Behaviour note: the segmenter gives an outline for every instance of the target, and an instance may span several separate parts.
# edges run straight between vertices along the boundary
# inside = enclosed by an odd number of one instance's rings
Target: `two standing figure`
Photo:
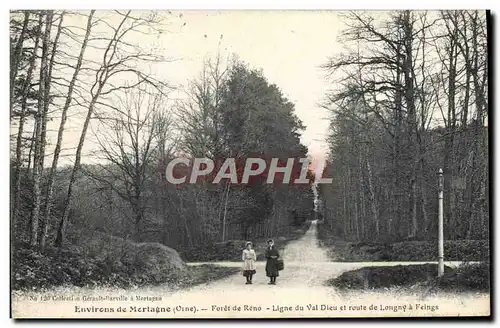
[[[272,285],[276,285],[276,279],[279,275],[278,259],[280,259],[280,255],[274,244],[274,240],[270,239],[267,242],[268,246],[265,253],[266,261],[266,276],[270,278],[270,282],[268,284]],[[242,258],[243,262],[243,274],[246,278],[246,284],[252,284],[252,277],[256,272],[256,268],[255,264],[256,260],[256,253],[252,248],[253,246],[251,242],[247,242],[246,245],[245,250],[243,250]]]

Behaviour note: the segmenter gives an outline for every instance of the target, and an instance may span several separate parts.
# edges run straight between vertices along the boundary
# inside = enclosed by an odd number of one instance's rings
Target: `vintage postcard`
[[[159,318],[270,318],[491,317],[490,279],[489,87],[490,13],[484,10],[395,11],[272,10],[10,10],[10,162],[11,318]]]

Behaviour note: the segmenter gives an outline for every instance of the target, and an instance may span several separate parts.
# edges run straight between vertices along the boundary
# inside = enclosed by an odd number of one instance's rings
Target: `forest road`
[[[409,262],[381,262],[344,263],[332,262],[327,255],[326,250],[320,247],[317,237],[317,221],[313,221],[308,231],[299,239],[289,243],[281,254],[284,260],[285,267],[278,278],[276,285],[268,285],[269,280],[265,273],[265,261],[257,262],[257,272],[253,279],[253,285],[245,285],[245,279],[240,273],[207,285],[199,286],[172,294],[168,299],[176,299],[186,303],[198,304],[201,317],[299,317],[305,316],[324,317],[396,316],[449,315],[468,315],[489,313],[489,294],[456,294],[440,292],[436,295],[425,295],[421,289],[413,293],[394,290],[347,291],[341,293],[332,287],[325,286],[325,281],[347,271],[367,266],[392,265],[406,264]],[[218,312],[217,308],[225,305],[241,307],[242,311]],[[233,266],[242,264],[234,262],[216,262],[220,265]],[[406,310],[393,310],[394,306],[405,306]],[[379,310],[370,310],[370,305],[376,305]],[[317,309],[308,308],[308,305],[318,305]],[[421,310],[424,304],[428,305],[427,310]],[[459,264],[448,262],[447,265],[453,266]],[[420,304],[421,308],[415,309],[415,304]],[[252,311],[252,306],[262,310]],[[411,303],[413,310],[408,310]],[[382,311],[380,307],[388,307]],[[347,307],[341,311],[341,306]],[[336,306],[336,310],[331,307]],[[246,307],[247,311],[242,310]]]
[[[94,313],[76,312],[75,302],[38,302],[22,301],[16,302],[13,309],[16,316],[21,317],[25,314],[34,312],[43,317],[114,318],[251,318],[346,317],[369,317],[392,316],[400,317],[417,316],[453,316],[490,315],[490,294],[466,293],[459,294],[440,292],[436,294],[429,294],[420,289],[413,291],[393,289],[385,290],[353,290],[341,292],[324,284],[326,280],[338,276],[343,272],[366,266],[406,264],[402,262],[384,262],[342,263],[329,261],[325,250],[319,247],[316,235],[316,222],[313,221],[308,231],[299,239],[288,244],[282,253],[286,265],[277,280],[277,285],[268,285],[268,279],[265,274],[265,262],[257,262],[257,272],[253,279],[253,285],[245,285],[245,279],[240,273],[209,283],[174,292],[163,286],[127,290],[91,289],[64,289],[50,292],[57,297],[60,295],[119,296],[127,300],[112,302],[80,302],[79,306],[85,307],[120,306],[129,310],[109,313]],[[242,262],[214,262],[220,265],[241,267]],[[155,312],[159,308],[168,308],[171,312]],[[138,297],[151,297],[150,300],[137,301]]]

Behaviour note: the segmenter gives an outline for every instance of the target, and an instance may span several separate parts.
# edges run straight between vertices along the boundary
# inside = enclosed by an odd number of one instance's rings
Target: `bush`
[[[437,273],[437,264],[425,264],[421,265],[410,265],[406,266],[400,265],[394,266],[366,267],[359,269],[342,273],[339,277],[327,281],[328,285],[340,288],[361,289],[371,289],[395,287],[412,286],[416,284],[431,280]],[[449,272],[454,271],[449,267],[445,266],[445,272]]]
[[[359,242],[348,242],[342,241],[340,237],[336,236],[335,232],[324,223],[318,225],[318,237],[320,246],[327,248],[329,256],[334,260],[339,261],[351,262],[374,261],[437,261],[438,246],[437,241],[416,241],[390,242],[389,236],[381,236],[378,242],[363,241]],[[444,240],[444,257],[445,261],[488,261],[490,256],[489,249],[489,240]]]
[[[444,275],[440,278],[435,278],[435,284],[439,289],[454,290],[461,290],[486,291],[490,290],[490,264],[486,261],[481,263],[466,263],[460,266],[454,271]]]
[[[88,243],[81,246],[71,246],[60,249],[48,246],[44,251],[32,248],[26,243],[19,243],[13,246],[12,263],[12,289],[36,289],[64,285],[89,286],[101,285],[119,287],[125,287],[176,282],[189,274],[189,270],[176,251],[159,243],[142,243],[138,244],[118,238],[95,233],[93,237],[86,236]],[[96,247],[100,247],[102,251],[98,253]]]
[[[329,249],[330,256],[336,260],[350,262],[375,261],[437,261],[437,242],[425,241],[406,241],[392,244],[362,243],[347,243],[344,245],[338,244]],[[458,240],[456,241],[445,241],[444,246],[444,257],[445,261],[485,261],[489,259],[489,242],[486,240]]]
[[[489,259],[489,240],[448,240],[444,242],[444,257],[446,261],[484,261]],[[395,261],[427,261],[436,260],[438,247],[437,241],[413,241],[409,242],[403,242],[392,244],[387,249],[388,254],[392,254],[391,259]]]
[[[464,264],[456,268],[452,268],[445,266],[445,271],[443,277],[437,278],[437,264],[407,265],[372,267],[367,267],[342,273],[341,275],[335,278],[328,280],[326,284],[330,286],[334,286],[341,289],[373,289],[382,288],[401,287],[405,288],[418,286],[426,289],[435,290],[470,291],[489,291],[490,287],[490,267],[488,262],[473,264]]]
[[[68,229],[67,239],[70,245],[65,245],[66,249],[71,249],[81,253],[87,257],[114,262],[115,261],[120,261],[127,265],[137,266],[138,262],[143,262],[145,258],[152,262],[156,262],[160,265],[162,270],[185,270],[185,264],[176,250],[159,243],[137,243],[96,231],[88,231],[84,230]]]

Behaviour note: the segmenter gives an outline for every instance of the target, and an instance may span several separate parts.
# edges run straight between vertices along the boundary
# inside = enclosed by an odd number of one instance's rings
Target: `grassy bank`
[[[445,267],[445,273],[442,278],[437,278],[437,264],[409,265],[371,267],[367,267],[342,273],[340,276],[331,279],[326,282],[327,285],[336,287],[340,289],[369,289],[392,288],[396,287],[401,288],[409,288],[413,289],[419,287],[429,290],[470,291],[478,291],[485,292],[490,290],[490,268],[487,262],[479,264],[465,264],[455,268]]]
[[[34,249],[25,244],[21,243],[14,245],[12,249],[12,266],[11,285],[13,290],[42,290],[57,286],[100,287],[111,287],[122,288],[139,287],[149,285],[165,285],[178,288],[187,287],[212,281],[236,273],[240,269],[206,265],[192,267],[186,266],[176,251],[163,245],[155,243],[144,243],[138,244],[118,239],[110,236],[114,243],[119,242],[122,247],[112,243],[106,247],[101,248],[99,254],[93,254],[92,242],[85,247],[79,246],[70,246],[60,249],[49,247],[44,250]]]
[[[180,255],[183,260],[189,262],[201,262],[224,261],[241,261],[242,251],[246,242],[245,240],[232,240],[222,243],[214,243],[191,247],[187,247],[178,249]],[[305,222],[304,224],[292,228],[288,234],[283,236],[276,236],[264,237],[253,240],[254,248],[257,254],[257,260],[264,260],[264,255],[267,244],[265,243],[270,237],[274,240],[278,250],[282,251],[289,242],[296,240],[303,236],[310,226],[310,222]]]
[[[327,248],[328,255],[335,261],[350,262],[373,261],[437,261],[437,241],[407,241],[392,243],[356,242],[345,242],[336,237],[326,224],[318,224],[318,238],[320,242],[320,246]],[[444,257],[446,261],[485,261],[489,260],[489,240],[444,240]]]

